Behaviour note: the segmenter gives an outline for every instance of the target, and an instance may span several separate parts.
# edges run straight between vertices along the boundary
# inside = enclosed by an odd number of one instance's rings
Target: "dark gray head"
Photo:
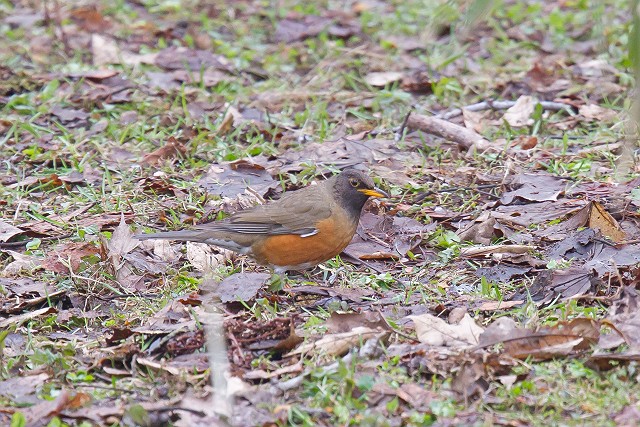
[[[359,218],[362,208],[369,197],[389,197],[385,192],[375,187],[373,180],[365,173],[352,169],[346,169],[334,178],[333,189],[337,201],[343,207],[355,218]]]

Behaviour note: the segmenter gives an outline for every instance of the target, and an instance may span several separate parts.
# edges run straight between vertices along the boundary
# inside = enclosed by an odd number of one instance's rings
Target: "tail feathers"
[[[201,231],[183,230],[178,231],[173,231],[156,233],[142,234],[137,234],[133,236],[135,238],[139,240],[157,239],[172,240],[181,241],[204,242],[211,237],[209,232],[209,236],[205,233]]]
[[[250,247],[221,236],[212,236],[211,231],[183,230],[175,231],[134,235],[133,237],[139,240],[158,239],[181,241],[187,241],[207,244],[238,252],[245,254],[250,252]]]

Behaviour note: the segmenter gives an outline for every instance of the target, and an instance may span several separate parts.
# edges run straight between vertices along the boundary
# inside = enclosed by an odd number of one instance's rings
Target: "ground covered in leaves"
[[[19,1],[0,3],[0,425],[114,425],[307,425],[637,425],[640,421],[638,366],[640,355],[640,229],[634,122],[629,115],[633,77],[628,45],[631,15],[625,1],[359,1],[333,2]],[[364,169],[393,197],[368,203],[353,241],[340,257],[283,281],[244,257],[199,244],[135,240],[133,232],[178,229],[213,220],[309,184],[347,167]]]

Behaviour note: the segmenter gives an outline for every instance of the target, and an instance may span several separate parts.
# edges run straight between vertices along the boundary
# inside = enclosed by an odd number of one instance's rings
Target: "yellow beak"
[[[383,198],[388,198],[389,196],[387,193],[382,190],[378,188],[373,188],[375,189],[360,189],[356,190],[370,197]]]

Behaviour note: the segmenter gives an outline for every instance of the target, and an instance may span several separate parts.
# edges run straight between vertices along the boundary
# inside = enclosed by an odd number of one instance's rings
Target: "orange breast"
[[[305,238],[298,235],[278,235],[270,236],[252,246],[252,255],[258,262],[280,267],[307,268],[331,259],[342,251],[350,242],[355,232],[357,223],[353,224],[349,221],[333,216],[316,224],[319,233]]]

